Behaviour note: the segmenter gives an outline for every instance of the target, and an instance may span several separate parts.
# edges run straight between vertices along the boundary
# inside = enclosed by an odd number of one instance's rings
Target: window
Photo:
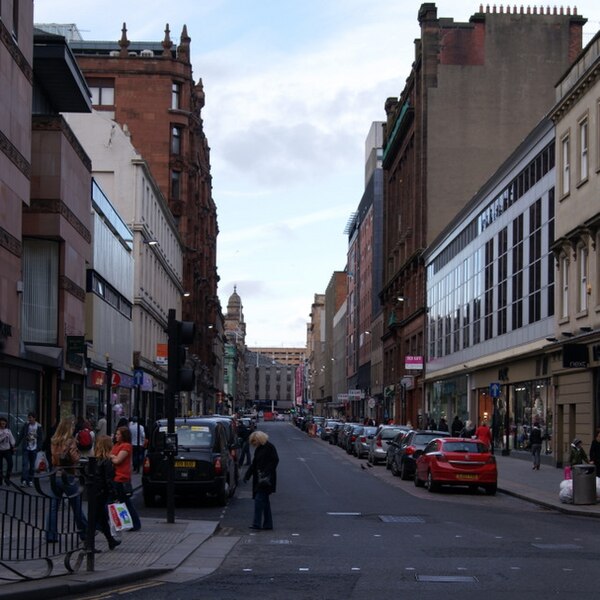
[[[561,180],[562,186],[562,196],[569,194],[570,190],[570,148],[569,139],[568,135],[561,140],[562,149],[562,169],[561,173],[562,181]]]
[[[23,274],[22,336],[24,342],[44,344],[57,344],[58,336],[58,292],[59,270],[59,246],[58,242],[29,238],[24,238],[23,243],[23,252],[22,256]]]
[[[176,155],[181,155],[181,147],[182,139],[181,141],[182,129],[180,126],[173,126],[171,130],[171,154]]]
[[[587,310],[587,298],[588,276],[588,250],[586,246],[581,246],[578,250],[579,289],[578,296],[578,311],[582,312]]]
[[[95,79],[91,78],[88,82],[88,86],[90,90],[92,98],[92,104],[96,106],[114,106],[114,80],[110,79]]]
[[[579,122],[579,181],[582,182],[588,179],[588,123],[587,118]]]
[[[181,106],[181,84],[173,81],[172,86],[171,109],[179,109]]]
[[[171,198],[174,200],[180,200],[180,183],[181,173],[177,171],[171,171]]]
[[[561,260],[561,309],[560,307],[561,313],[560,314],[561,318],[568,318],[568,300],[569,296],[568,292],[569,268],[569,261],[567,257],[563,256]]]

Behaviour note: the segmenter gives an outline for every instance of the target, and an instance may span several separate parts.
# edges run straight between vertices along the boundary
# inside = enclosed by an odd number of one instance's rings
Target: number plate
[[[195,466],[195,461],[184,461],[178,460],[180,461],[175,461],[175,467],[178,468],[194,468]]]
[[[458,479],[469,480],[473,480],[478,479],[478,475],[476,474],[457,474],[456,477]]]

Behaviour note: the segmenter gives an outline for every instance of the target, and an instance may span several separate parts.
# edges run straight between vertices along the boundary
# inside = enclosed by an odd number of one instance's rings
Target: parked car
[[[354,422],[347,422],[340,431],[338,435],[338,444],[341,448],[346,449],[347,445],[347,438],[352,429],[359,424]]]
[[[495,458],[486,444],[478,440],[448,437],[446,438],[437,438],[431,441],[417,458],[414,484],[418,487],[425,485],[431,493],[438,491],[442,485],[454,485],[467,486],[474,489],[482,486],[487,494],[494,495],[497,490],[497,467]]]
[[[418,450],[424,450],[428,443],[435,438],[447,437],[451,436],[448,432],[431,430],[412,430],[405,435],[398,446],[392,456],[391,465],[392,475],[399,476],[404,480],[410,479],[414,476],[416,465],[416,460],[415,455]]]
[[[329,438],[334,427],[340,421],[333,419],[326,419],[321,429],[321,439],[326,441],[330,439]]]
[[[353,454],[354,448],[354,443],[357,437],[363,430],[365,426],[358,424],[354,424],[348,433],[346,437],[346,444],[345,449],[348,454]]]
[[[219,505],[226,505],[228,498],[235,494],[237,465],[230,452],[229,433],[223,420],[211,417],[175,418],[175,431],[177,435],[177,445],[174,463],[174,487],[175,495],[188,497],[207,496],[215,497]],[[146,506],[156,506],[157,496],[165,500],[169,464],[165,451],[167,420],[163,419],[156,422],[150,433],[147,453],[144,461],[142,477],[143,496]]]
[[[375,436],[371,442],[368,454],[368,461],[372,464],[376,464],[381,461],[385,461],[387,452],[388,445],[398,433],[409,431],[411,428],[407,426],[397,425],[380,425]]]
[[[356,433],[356,437],[353,444],[352,453],[359,459],[368,455],[371,440],[372,440],[377,430],[376,427],[366,426]]]
[[[386,451],[386,457],[385,461],[386,469],[390,470],[393,455],[400,444],[403,438],[410,431],[402,431],[397,433],[393,439],[388,443]]]

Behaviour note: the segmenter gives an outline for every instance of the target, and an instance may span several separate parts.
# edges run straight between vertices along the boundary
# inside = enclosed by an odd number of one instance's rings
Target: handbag
[[[133,491],[132,484],[131,482],[123,482],[122,485],[124,494],[128,497],[130,497],[133,495]]]
[[[110,503],[107,506],[110,527],[116,531],[128,530],[133,528],[133,524],[131,516],[127,507],[124,503]]]
[[[257,482],[257,489],[261,491],[270,491],[272,484],[271,474],[263,471],[258,471]]]
[[[44,451],[38,451],[36,455],[35,463],[34,464],[34,468],[36,472],[44,472],[48,470],[48,463],[46,455]]]

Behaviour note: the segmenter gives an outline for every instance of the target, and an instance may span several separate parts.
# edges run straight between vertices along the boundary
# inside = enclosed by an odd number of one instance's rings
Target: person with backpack
[[[92,449],[93,450],[95,435],[92,429],[90,422],[80,417],[79,418],[75,430],[75,440],[82,457],[88,457],[93,455]]]

